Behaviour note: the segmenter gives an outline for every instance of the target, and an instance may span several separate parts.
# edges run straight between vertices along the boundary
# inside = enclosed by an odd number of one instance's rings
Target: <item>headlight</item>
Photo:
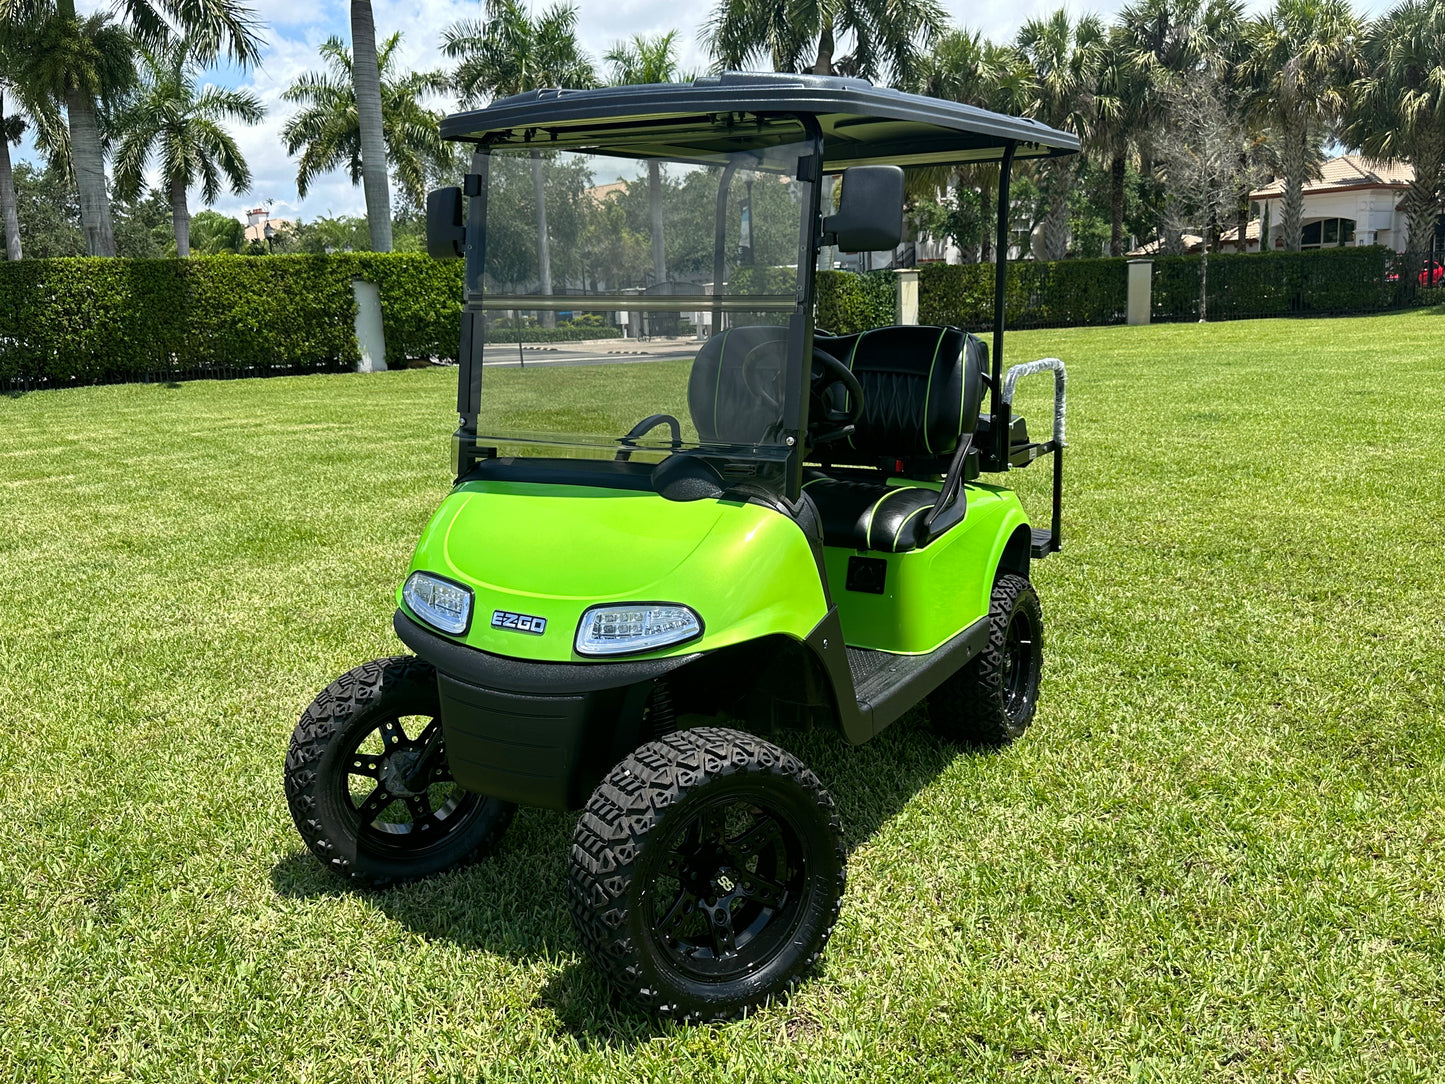
[[[456,635],[464,634],[469,627],[472,605],[472,592],[467,588],[424,572],[419,571],[412,573],[405,584],[401,595],[415,615],[439,630]]]
[[[702,633],[702,622],[698,615],[685,605],[644,603],[640,604],[621,604],[593,607],[583,614],[575,640],[575,650],[582,655],[613,655],[639,652],[667,646],[694,638]]]

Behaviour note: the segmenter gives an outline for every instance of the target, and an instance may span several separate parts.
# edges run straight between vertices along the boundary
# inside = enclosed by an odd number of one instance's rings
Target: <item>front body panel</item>
[[[474,597],[472,626],[457,642],[501,656],[551,662],[594,662],[574,652],[575,635],[583,612],[595,604],[663,601],[690,606],[703,619],[702,637],[634,657],[654,658],[711,650],[779,633],[802,641],[828,611],[823,589],[806,537],[794,522],[773,509],[754,504],[721,500],[669,501],[655,494],[587,487],[487,481],[462,483],[449,495],[422,534],[410,566],[449,578],[472,589]],[[491,625],[496,611],[545,620],[542,634]]]
[[[923,548],[897,554],[838,547],[825,547],[825,563],[832,595],[838,607],[846,642],[851,646],[907,654],[929,653],[988,612],[995,570],[1010,535],[1028,521],[1013,491],[999,487],[971,484],[963,488],[968,503],[965,519]],[[849,571],[850,558],[863,557],[874,564]],[[881,577],[882,592],[876,591]]]

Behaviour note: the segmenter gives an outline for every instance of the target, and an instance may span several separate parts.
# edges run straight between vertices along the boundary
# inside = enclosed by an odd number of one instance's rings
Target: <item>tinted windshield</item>
[[[799,253],[808,193],[797,177],[799,157],[812,151],[810,144],[797,143],[697,160],[650,160],[543,150],[494,150],[488,157],[482,289],[468,304],[483,311],[486,340],[477,443],[498,447],[499,454],[611,458],[620,450],[637,462],[655,462],[678,450],[701,449],[730,457],[783,458],[789,318],[799,311]],[[639,429],[640,423],[660,415],[653,428]]]

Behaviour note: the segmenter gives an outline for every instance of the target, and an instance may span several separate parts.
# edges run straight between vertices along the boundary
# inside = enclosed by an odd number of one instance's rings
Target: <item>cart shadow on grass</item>
[[[577,815],[522,807],[496,854],[474,865],[427,880],[380,891],[353,888],[323,868],[308,852],[298,851],[281,859],[271,870],[275,891],[288,898],[334,897],[354,893],[422,937],[450,941],[465,950],[497,954],[520,960],[555,960],[563,966],[543,987],[530,1007],[553,1013],[558,1034],[569,1034],[584,1048],[637,1045],[678,1026],[621,1005],[601,976],[581,955],[567,910],[566,859]],[[780,732],[773,739],[813,767],[836,800],[849,853],[871,838],[959,756],[986,755],[953,745],[929,731],[925,712],[918,710],[866,745],[851,748],[825,729]]]

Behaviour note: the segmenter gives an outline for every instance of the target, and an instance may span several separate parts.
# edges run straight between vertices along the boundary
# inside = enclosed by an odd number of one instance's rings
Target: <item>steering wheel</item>
[[[810,439],[814,446],[844,437],[851,433],[864,408],[864,390],[856,375],[840,360],[821,348],[814,346],[812,357],[810,399],[810,430],[816,422],[818,427],[831,426]],[[830,390],[839,384],[846,390],[845,407],[839,410],[830,404],[830,399],[836,401],[836,396],[830,395]]]
[[[741,377],[748,392],[781,417],[782,410],[782,380],[785,363],[785,352],[779,349],[779,343],[769,342],[754,347],[745,355],[740,368]]]

